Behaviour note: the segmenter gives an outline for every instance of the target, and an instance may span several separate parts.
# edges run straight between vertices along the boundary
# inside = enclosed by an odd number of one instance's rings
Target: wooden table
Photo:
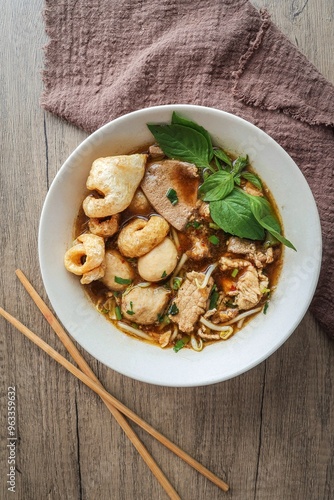
[[[225,494],[139,429],[137,433],[183,499],[194,500],[226,498],[236,500],[317,500],[334,498],[334,346],[308,313],[290,339],[270,358],[246,374],[227,382],[207,387],[181,389],[157,387],[134,381],[111,371],[85,353],[85,357],[104,385],[117,397],[160,431],[230,484],[232,490]],[[53,499],[118,500],[164,499],[166,495],[98,397],[1,319],[2,408],[1,413],[1,499],[16,498],[27,500]],[[42,0],[4,0],[1,11],[1,144],[2,154],[0,211],[1,217],[1,305],[37,332],[61,353],[65,352],[15,277],[15,269],[21,267],[45,299],[38,263],[37,238],[39,216],[47,190],[59,167],[76,146],[86,137],[85,133],[43,111],[39,105],[43,59],[42,46],[46,43],[42,15]],[[274,21],[327,78],[334,82],[333,53],[333,0],[253,1],[258,8],[266,5]],[[7,437],[7,387],[16,387],[16,496],[7,491],[8,458]]]

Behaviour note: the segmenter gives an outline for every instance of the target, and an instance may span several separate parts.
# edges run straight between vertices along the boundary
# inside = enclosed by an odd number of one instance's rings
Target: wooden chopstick
[[[109,402],[125,415],[173,452],[219,487],[224,491],[228,491],[228,485],[198,462],[176,445],[143,420],[94,381],[84,373],[67,360],[18,320],[0,307],[0,314],[9,322],[29,339],[70,372],[101,397]]]
[[[107,392],[93,374],[94,379],[74,366],[15,318],[1,308],[0,313],[3,316],[21,332],[74,375],[103,398],[102,399],[108,402],[125,415],[136,423],[169,449],[198,471],[224,491],[228,491],[229,486],[205,467],[144,421],[128,408]],[[76,360],[86,366],[91,374],[93,373],[77,349],[50,310],[42,300],[21,271],[17,270],[17,275],[51,326],[60,338],[71,354],[77,352],[73,356]]]
[[[63,343],[67,350],[83,372],[102,388],[103,386],[77,348],[48,307],[30,283],[22,271],[18,269],[15,273],[51,327]],[[105,404],[145,462],[166,492],[171,500],[180,500],[179,496],[158,465],[154,460],[120,411],[115,408],[109,401],[102,397]]]

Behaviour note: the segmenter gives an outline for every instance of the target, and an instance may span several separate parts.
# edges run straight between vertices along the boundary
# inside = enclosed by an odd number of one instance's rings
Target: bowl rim
[[[225,377],[217,375],[205,378],[201,381],[171,382],[170,380],[163,380],[155,381],[154,377],[143,374],[137,374],[128,370],[119,370],[109,365],[92,351],[92,349],[82,344],[74,334],[67,328],[70,334],[89,353],[107,366],[124,375],[145,383],[162,386],[175,387],[191,387],[218,383],[238,376],[256,366],[273,354],[290,336],[302,320],[308,309],[316,289],[320,273],[321,263],[322,241],[320,219],[317,207],[311,190],[303,174],[292,158],[288,154],[275,140],[254,124],[238,116],[216,108],[189,104],[166,104],[139,109],[115,118],[95,131],[82,141],[68,157],[59,170],[51,184],[43,205],[40,218],[38,234],[38,249],[40,268],[45,289],[52,305],[61,322],[66,326],[62,318],[62,313],[57,306],[50,282],[46,270],[43,238],[48,217],[49,205],[55,187],[80,150],[97,137],[112,127],[116,127],[124,121],[143,115],[149,112],[170,111],[190,112],[198,109],[221,116],[226,116],[245,126],[255,129],[257,133],[264,134],[269,143],[274,144],[292,163],[304,180],[313,201],[312,212],[314,220],[314,228],[316,239],[318,243],[318,263],[312,275],[312,283],[303,307],[283,336],[260,356],[255,359],[232,374]]]

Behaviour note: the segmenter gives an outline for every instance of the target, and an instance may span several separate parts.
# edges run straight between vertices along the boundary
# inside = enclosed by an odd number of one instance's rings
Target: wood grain
[[[180,389],[152,386],[132,380],[111,371],[87,354],[83,354],[103,385],[127,406],[220,477],[226,479],[232,489],[225,494],[169,452],[139,428],[134,429],[182,498],[186,500],[218,499],[249,500],[329,500],[334,498],[334,387],[333,345],[319,329],[308,313],[291,338],[265,362],[237,379],[207,387]],[[49,499],[120,500],[165,499],[166,495],[97,396],[1,320],[0,348],[2,392],[1,427],[0,499],[15,498],[25,500]],[[42,16],[43,0],[3,0],[0,22],[2,41],[0,72],[1,138],[0,203],[1,224],[0,243],[3,265],[0,277],[1,305],[38,333],[66,358],[66,353],[16,279],[15,269],[20,267],[46,300],[40,276],[37,252],[38,219],[47,190],[59,167],[86,134],[42,110],[39,105],[43,59],[42,47],[46,42]],[[332,51],[334,45],[332,0],[253,0],[257,8],[266,7],[272,15],[272,19],[327,78],[334,82]],[[16,497],[7,491],[7,420],[6,391],[15,384],[17,392],[17,416]]]

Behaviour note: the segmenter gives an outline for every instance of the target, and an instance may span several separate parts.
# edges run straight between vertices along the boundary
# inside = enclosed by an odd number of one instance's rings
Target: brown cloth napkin
[[[272,23],[265,12],[260,13],[246,0],[116,0],[46,0],[45,21],[50,41],[46,48],[44,78],[45,87],[41,102],[45,109],[90,132],[116,117],[133,110],[157,104],[188,103],[215,107],[238,115],[260,127],[275,139],[293,158],[306,176],[317,202],[323,230],[323,260],[320,280],[311,309],[322,327],[334,338],[334,308],[331,303],[334,292],[334,232],[333,228],[334,202],[333,176],[334,154],[334,88],[280,32]]]

